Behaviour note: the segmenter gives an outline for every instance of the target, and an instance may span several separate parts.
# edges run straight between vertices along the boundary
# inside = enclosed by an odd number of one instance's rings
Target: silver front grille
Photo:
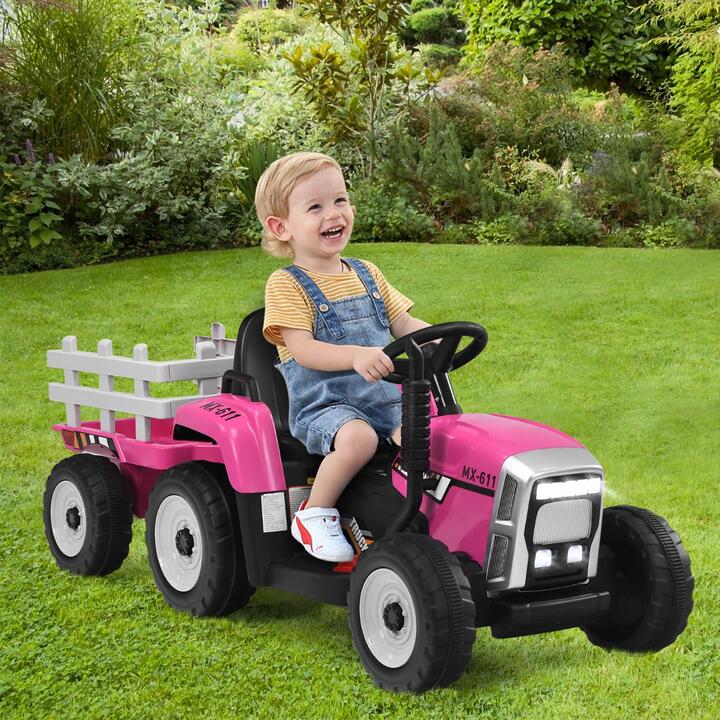
[[[589,538],[592,520],[592,502],[587,499],[573,499],[546,503],[539,509],[534,527],[533,541],[534,545],[559,543]]]

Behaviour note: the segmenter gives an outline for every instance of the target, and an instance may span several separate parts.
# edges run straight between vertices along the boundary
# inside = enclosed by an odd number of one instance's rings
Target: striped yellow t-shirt
[[[277,346],[281,362],[290,359],[292,355],[283,342],[278,328],[283,327],[314,331],[315,307],[300,285],[290,273],[280,269],[272,273],[268,279],[265,290],[265,309],[263,333],[266,339]],[[345,272],[336,274],[328,274],[304,270],[331,302],[342,299],[366,294],[366,289],[360,278],[347,263],[343,263]],[[405,312],[411,309],[414,303],[390,285],[381,272],[372,262],[362,260],[371,274],[385,303],[389,321],[391,324]]]

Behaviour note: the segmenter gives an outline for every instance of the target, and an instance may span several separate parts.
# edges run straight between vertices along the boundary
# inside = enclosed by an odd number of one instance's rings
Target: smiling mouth
[[[327,239],[337,239],[341,237],[344,231],[345,227],[335,227],[337,228],[332,228],[325,231],[321,233],[321,236]]]

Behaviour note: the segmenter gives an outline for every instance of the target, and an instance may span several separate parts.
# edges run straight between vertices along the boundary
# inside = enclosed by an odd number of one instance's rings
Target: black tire
[[[125,491],[119,470],[108,458],[90,454],[77,454],[64,459],[55,465],[46,482],[43,511],[46,537],[52,554],[60,568],[75,574],[87,576],[103,576],[117,570],[127,556],[132,536],[132,508],[130,499]]]
[[[664,519],[647,510],[630,506],[620,506],[606,509],[602,522],[601,544],[608,546],[615,558],[617,591],[613,593],[610,609],[600,620],[583,628],[592,643],[604,648],[638,652],[657,651],[671,644],[685,629],[693,604],[694,581],[689,558],[678,535]]]
[[[351,575],[348,596],[348,618],[354,646],[367,672],[379,687],[398,692],[418,692],[451,684],[463,674],[470,660],[476,632],[474,623],[475,609],[468,580],[462,571],[459,560],[441,543],[425,535],[402,533],[379,539],[361,554],[357,566]],[[386,650],[394,652],[395,644],[398,648],[397,656],[388,660]],[[395,593],[396,582],[400,591]]]
[[[246,605],[255,590],[248,582],[237,511],[230,483],[215,476],[210,465],[200,462],[190,462],[169,469],[161,474],[151,492],[146,517],[146,540],[149,564],[157,586],[168,604],[176,610],[198,616],[225,616]],[[195,519],[183,526],[183,512],[188,516],[188,507]],[[172,515],[174,508],[179,514]]]

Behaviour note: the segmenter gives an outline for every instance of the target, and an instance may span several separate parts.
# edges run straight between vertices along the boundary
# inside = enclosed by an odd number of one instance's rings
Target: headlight
[[[594,476],[592,477],[572,480],[545,482],[539,482],[536,487],[536,500],[544,500],[591,495],[601,493],[602,481],[600,477]]]

